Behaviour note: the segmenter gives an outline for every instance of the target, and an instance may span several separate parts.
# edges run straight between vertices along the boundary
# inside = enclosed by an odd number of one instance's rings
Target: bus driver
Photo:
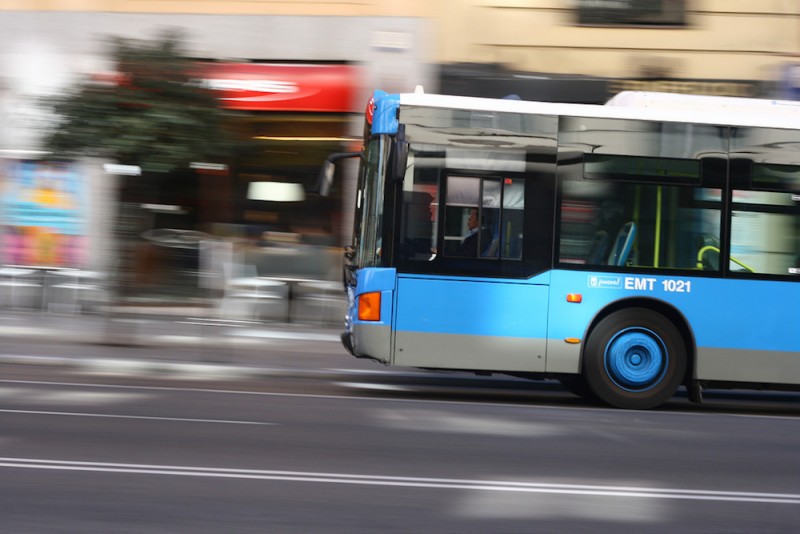
[[[488,245],[488,231],[480,228],[479,212],[478,208],[471,208],[467,222],[468,232],[459,246],[456,256],[478,257],[479,239],[482,246]]]

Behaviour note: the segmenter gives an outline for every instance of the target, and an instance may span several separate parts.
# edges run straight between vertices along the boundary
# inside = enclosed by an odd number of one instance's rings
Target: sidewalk
[[[322,325],[222,320],[204,313],[203,308],[139,309],[127,308],[124,313],[96,314],[58,314],[35,311],[0,311],[0,363],[54,365],[98,369],[114,369],[118,372],[176,373],[214,377],[267,374],[274,376],[277,369],[285,369],[302,356],[305,365],[327,367],[350,360],[339,341],[341,329],[331,325]],[[13,347],[32,343],[58,345],[57,355],[14,355]]]

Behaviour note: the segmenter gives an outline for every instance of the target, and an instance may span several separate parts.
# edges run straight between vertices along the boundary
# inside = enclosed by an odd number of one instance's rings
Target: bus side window
[[[400,210],[401,214],[396,254],[399,260],[426,261],[432,261],[436,255],[436,232],[437,228],[439,177],[437,169],[419,165],[421,158],[411,154],[408,161],[409,165],[406,177],[403,184]]]
[[[798,257],[800,253],[800,167],[797,156],[797,147],[800,142],[800,131],[774,128],[749,127],[737,129],[736,136],[732,137],[730,178],[733,185],[731,210],[730,215],[729,272],[744,275],[755,273],[762,275],[793,276],[798,274]]]
[[[481,193],[481,179],[477,177],[453,176],[447,176],[447,187],[444,226],[444,255],[452,257],[477,257],[479,251],[483,249],[478,241],[485,241],[485,232],[481,232],[483,223],[480,205]]]
[[[447,178],[447,203],[445,209],[444,255],[454,257],[475,257],[483,259],[522,259],[522,237],[524,198],[524,183],[522,179],[514,180],[510,178],[490,177],[483,178],[475,177],[451,176]]]

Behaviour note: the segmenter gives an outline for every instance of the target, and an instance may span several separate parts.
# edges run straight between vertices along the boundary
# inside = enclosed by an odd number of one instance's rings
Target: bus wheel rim
[[[644,391],[652,388],[660,383],[666,372],[668,361],[668,353],[664,343],[656,333],[648,329],[637,327],[633,327],[621,331],[614,335],[607,345],[604,356],[604,362],[606,371],[611,380],[621,388],[631,391]]]

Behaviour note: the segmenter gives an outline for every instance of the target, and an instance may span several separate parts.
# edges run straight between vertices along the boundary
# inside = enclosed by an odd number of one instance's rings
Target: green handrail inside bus
[[[708,245],[701,248],[698,252],[696,265],[698,269],[705,269],[704,257],[707,252],[714,252],[719,254],[720,250],[718,247]],[[755,272],[755,270],[751,267],[731,256],[729,260],[740,266],[744,269],[749,272]],[[716,269],[707,269],[710,270],[718,270]]]

